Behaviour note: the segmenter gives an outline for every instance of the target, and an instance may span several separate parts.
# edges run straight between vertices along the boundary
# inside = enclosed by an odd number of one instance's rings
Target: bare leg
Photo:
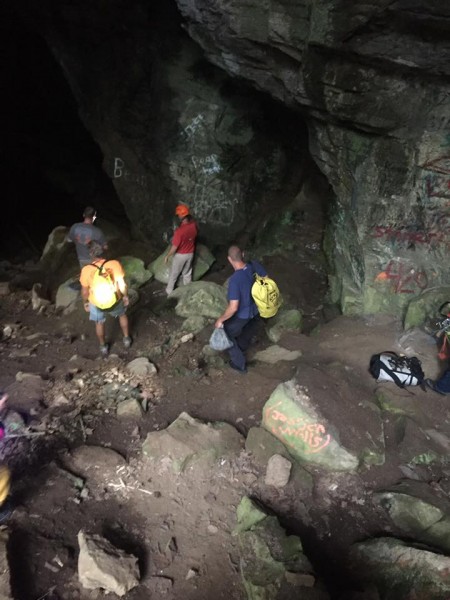
[[[95,325],[95,329],[97,337],[99,341],[100,345],[104,346],[105,344],[105,323],[104,321],[102,322],[96,322]]]
[[[125,314],[119,317],[119,323],[124,337],[128,338],[129,336],[129,325],[128,316]]]

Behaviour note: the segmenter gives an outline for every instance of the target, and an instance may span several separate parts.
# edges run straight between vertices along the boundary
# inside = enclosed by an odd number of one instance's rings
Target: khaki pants
[[[166,288],[166,292],[169,296],[173,291],[180,274],[182,277],[183,285],[189,284],[192,280],[192,266],[194,253],[184,254],[180,254],[176,253],[173,257],[172,265],[169,276],[168,284]]]

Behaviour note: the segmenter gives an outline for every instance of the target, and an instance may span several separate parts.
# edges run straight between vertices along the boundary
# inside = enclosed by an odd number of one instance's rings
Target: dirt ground
[[[283,346],[301,350],[303,356],[295,361],[269,365],[252,360],[255,352],[271,345],[262,326],[258,340],[249,352],[249,372],[244,377],[225,366],[217,369],[206,365],[200,353],[211,332],[209,327],[174,350],[153,359],[159,371],[155,377],[130,378],[123,367],[137,356],[157,357],[156,350],[183,324],[161,292],[164,286],[154,281],[141,289],[141,302],[129,313],[134,342],[130,350],[123,350],[117,322],[107,322],[112,355],[106,360],[100,359],[92,325],[81,309],[65,317],[50,309],[38,314],[32,310],[29,291],[19,291],[1,298],[0,321],[3,328],[9,324],[12,335],[0,343],[0,385],[10,394],[10,408],[19,412],[33,431],[42,435],[4,440],[0,454],[12,468],[14,481],[13,498],[16,508],[7,526],[10,532],[9,555],[13,595],[16,600],[82,600],[102,598],[103,592],[83,590],[77,578],[78,530],[105,535],[111,542],[140,558],[141,584],[125,596],[130,600],[169,598],[176,600],[209,600],[215,598],[246,599],[239,572],[239,552],[233,532],[236,506],[244,494],[257,498],[276,512],[285,528],[301,535],[308,557],[333,598],[344,598],[344,590],[352,587],[352,574],[344,558],[351,543],[392,529],[386,518],[367,499],[371,491],[396,482],[404,476],[399,469],[398,445],[388,446],[385,464],[358,475],[330,475],[312,471],[313,487],[289,484],[283,492],[265,486],[262,469],[245,452],[210,469],[192,469],[177,477],[163,461],[156,464],[142,456],[142,444],[149,432],[165,428],[184,411],[203,421],[227,421],[245,437],[250,428],[260,424],[262,407],[278,384],[291,378],[298,369],[306,375],[310,389],[323,388],[323,369],[338,362],[347,366],[341,386],[346,399],[347,421],[357,420],[357,410],[352,416],[351,404],[372,396],[377,385],[366,370],[371,354],[407,343],[399,323],[386,317],[352,319],[341,316],[329,321],[324,303],[325,277],[305,263],[289,265],[270,257],[266,263],[291,301],[306,310],[305,333],[284,335]],[[105,384],[127,384],[138,385],[149,409],[139,418],[118,418],[113,404],[99,393]],[[406,391],[397,392],[399,402],[415,403],[418,422],[438,429],[450,418],[446,398],[415,389],[412,396]],[[448,473],[425,466],[417,469],[422,480],[435,484],[447,495]],[[430,375],[439,369],[432,340],[416,347]],[[76,464],[76,450],[87,445],[116,451],[106,459],[101,453]],[[231,274],[222,258],[208,279],[221,283]],[[329,406],[326,417],[332,422],[343,417],[341,406]],[[28,373],[39,375],[41,379],[22,376]]]

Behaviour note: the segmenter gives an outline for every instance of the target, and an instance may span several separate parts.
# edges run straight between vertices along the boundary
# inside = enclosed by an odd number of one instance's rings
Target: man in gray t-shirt
[[[86,207],[83,213],[84,221],[76,224],[72,225],[66,239],[70,242],[74,242],[79,262],[81,268],[92,262],[92,261],[89,251],[89,243],[92,241],[97,241],[102,247],[105,252],[108,248],[104,233],[97,227],[93,225],[96,218],[96,210],[92,207]]]

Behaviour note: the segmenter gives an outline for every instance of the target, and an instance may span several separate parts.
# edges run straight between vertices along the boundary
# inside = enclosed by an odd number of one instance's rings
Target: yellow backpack
[[[113,307],[117,303],[120,298],[118,294],[116,285],[110,272],[105,267],[107,261],[106,261],[100,266],[93,263],[92,264],[96,269],[92,282],[91,289],[93,304],[98,308],[102,310],[106,310]]]
[[[251,292],[258,309],[260,316],[264,318],[269,318],[275,315],[282,304],[282,298],[276,282],[267,276],[261,276],[254,272],[255,281],[252,286]]]

